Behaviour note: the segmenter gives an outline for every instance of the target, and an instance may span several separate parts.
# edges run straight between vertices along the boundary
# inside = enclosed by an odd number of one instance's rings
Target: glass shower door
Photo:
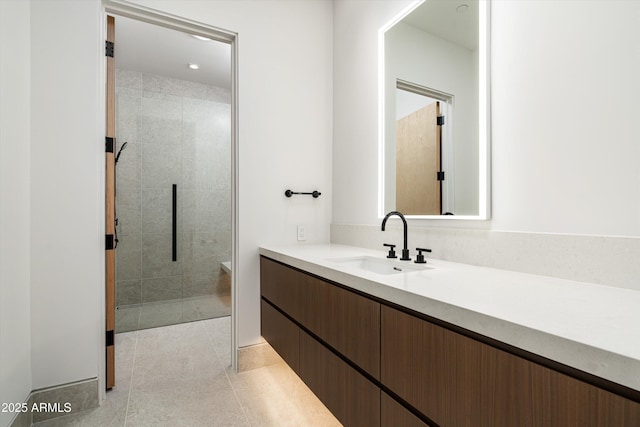
[[[230,92],[221,88],[128,70],[118,69],[116,75],[116,123],[117,141],[128,141],[116,166],[117,191],[116,198],[119,243],[116,252],[116,331],[120,332],[222,316],[230,314],[230,275],[220,266],[231,259],[231,125]]]

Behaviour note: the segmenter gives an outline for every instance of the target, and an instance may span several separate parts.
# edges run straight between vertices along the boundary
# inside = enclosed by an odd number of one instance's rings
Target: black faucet
[[[411,259],[409,255],[408,245],[407,230],[407,223],[405,218],[403,214],[397,211],[390,211],[385,217],[382,222],[381,226],[381,230],[385,232],[385,226],[387,221],[390,216],[397,215],[402,219],[404,228],[404,246],[402,252],[402,257],[399,259],[402,261],[410,261]]]

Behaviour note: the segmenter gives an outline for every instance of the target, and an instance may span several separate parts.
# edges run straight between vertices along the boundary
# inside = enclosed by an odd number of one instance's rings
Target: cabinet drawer
[[[299,376],[343,425],[348,426],[376,427],[380,425],[380,389],[341,359],[305,332],[300,330],[300,371]]]
[[[299,374],[299,327],[283,315],[270,304],[261,298],[261,333],[264,338],[295,372]]]
[[[437,424],[443,426],[488,426],[492,427],[533,426],[583,427],[592,426],[640,426],[640,404],[561,373],[384,305],[381,314],[381,332],[382,338],[381,375],[382,383]]]
[[[269,259],[262,257],[260,259],[260,286],[261,296],[265,298],[293,318],[299,321],[301,312],[300,297],[300,288],[299,284],[302,273]]]
[[[372,300],[310,275],[299,271],[261,256],[261,295],[318,337],[375,378],[380,379],[380,304]]]
[[[429,425],[425,423],[405,408],[384,392],[381,392],[381,427],[429,427]]]
[[[301,300],[303,309],[301,324],[343,355],[375,378],[380,379],[380,304],[374,301],[309,275],[303,275],[301,286]]]

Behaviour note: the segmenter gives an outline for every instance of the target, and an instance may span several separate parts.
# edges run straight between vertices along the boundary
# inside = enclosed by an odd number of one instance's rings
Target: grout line
[[[203,319],[197,322],[201,323],[201,324],[204,329],[206,334],[209,339],[210,344],[211,343],[215,354],[217,355],[217,352],[215,352],[215,343],[213,339],[213,338],[209,332],[208,328],[205,326],[204,321],[207,319]]]
[[[142,318],[142,305],[141,305],[138,310],[138,317],[136,325],[136,332],[140,330],[140,326]],[[137,347],[137,342],[138,334],[136,334],[136,349]],[[135,348],[134,350],[134,358],[135,356]],[[142,279],[140,282],[142,283]]]
[[[242,411],[245,418],[246,426],[252,426],[248,415],[247,410],[239,398],[238,393],[234,385],[229,376],[228,369],[230,368],[225,368],[224,371],[225,377],[233,393],[236,400]],[[216,342],[206,326],[205,325],[205,320],[201,321],[201,322],[210,341],[212,345],[214,351],[217,357],[222,357],[216,350]],[[222,317],[214,319],[206,319],[210,321],[213,320],[215,323],[219,318],[222,323]],[[229,340],[231,338],[229,333]]]
[[[129,387],[129,390],[125,412],[125,417],[123,427],[127,425],[127,419],[129,412],[131,398],[131,394],[133,387],[133,382],[136,363],[139,332],[137,329],[135,332],[135,342],[133,354],[133,358],[131,372]]]
[[[252,425],[249,419],[248,412],[247,414],[247,410],[245,407],[242,403],[234,386],[230,379],[230,378],[226,368],[224,372],[228,382],[235,397],[245,417],[245,419],[247,426],[251,426]]]
[[[223,371],[228,384],[233,392],[235,398],[243,413],[245,420],[247,426],[251,426],[246,408],[242,403],[234,386],[229,376],[228,369],[226,367]],[[219,355],[215,348],[216,346],[216,342],[211,334],[205,324],[205,320],[199,321],[204,329],[207,336],[211,344],[213,350],[217,358],[223,357]],[[208,320],[215,320],[223,318],[217,318],[215,319],[205,319]],[[229,333],[229,340],[231,338]]]
[[[217,351],[216,347],[219,343],[215,340],[213,336],[209,331],[209,330],[205,325],[205,321],[214,321],[215,323],[219,318],[222,323],[222,319],[228,316],[219,316],[221,317],[211,318],[206,318],[198,320],[203,323],[202,324],[205,329],[205,331],[212,345],[213,350],[217,357],[218,358],[225,357],[227,357],[222,355]],[[227,335],[230,342],[230,332],[229,334],[225,334],[225,338]]]

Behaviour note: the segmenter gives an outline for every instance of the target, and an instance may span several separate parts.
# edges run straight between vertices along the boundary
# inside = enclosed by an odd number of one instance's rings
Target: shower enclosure
[[[231,305],[230,272],[222,267],[231,260],[231,98],[229,89],[133,71],[116,69],[116,125],[117,149],[123,148],[116,164],[116,215],[117,219],[116,276],[116,332],[120,332],[229,315]]]

